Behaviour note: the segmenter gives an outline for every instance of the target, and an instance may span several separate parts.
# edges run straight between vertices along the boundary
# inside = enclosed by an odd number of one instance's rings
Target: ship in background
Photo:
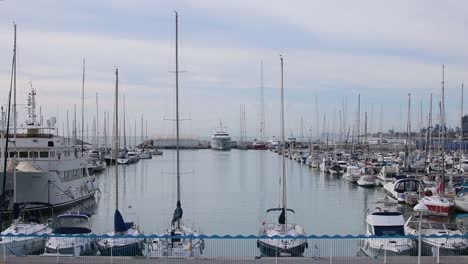
[[[231,138],[229,134],[223,126],[221,122],[220,125],[217,129],[213,134],[211,140],[211,149],[218,150],[230,150],[232,146],[231,139]]]

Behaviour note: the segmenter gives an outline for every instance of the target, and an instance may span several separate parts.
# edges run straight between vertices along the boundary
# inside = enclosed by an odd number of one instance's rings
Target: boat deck
[[[87,257],[64,257],[26,256],[24,257],[8,257],[5,259],[0,258],[0,263],[76,263],[110,263],[114,264],[135,263],[166,263],[170,264],[181,263],[226,263],[230,264],[243,263],[253,263],[257,264],[270,263],[320,263],[367,264],[384,263],[384,258],[375,259],[367,257],[338,257],[330,259],[329,257],[317,259],[307,257],[301,258],[188,258],[184,259],[176,258],[153,258],[113,257],[105,257],[101,256]],[[387,263],[404,264],[413,264],[417,262],[417,256],[399,256],[397,257],[387,257]],[[468,263],[468,256],[440,256],[440,263],[448,264],[452,264]],[[437,263],[437,258],[426,256],[421,258],[421,263]]]

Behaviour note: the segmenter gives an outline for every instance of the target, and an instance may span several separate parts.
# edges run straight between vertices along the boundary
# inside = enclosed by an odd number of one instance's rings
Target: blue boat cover
[[[117,232],[125,232],[133,226],[133,222],[127,222],[129,223],[124,222],[124,220],[121,214],[118,209],[116,209],[114,215],[114,231]]]

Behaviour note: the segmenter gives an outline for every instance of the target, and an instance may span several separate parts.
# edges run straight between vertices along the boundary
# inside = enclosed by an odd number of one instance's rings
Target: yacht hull
[[[22,239],[21,237],[3,237],[0,245],[0,249],[7,255],[23,256],[28,255],[35,254],[39,254],[43,253],[46,240],[46,238],[40,237],[35,237]]]
[[[106,247],[99,245],[99,251],[102,256],[142,256],[142,247],[140,242],[134,242],[129,244],[112,246],[113,247]]]
[[[264,241],[260,240],[257,241],[257,246],[260,250],[261,256],[266,257],[302,257],[304,253],[305,250],[308,246],[307,242],[305,241],[295,246],[288,248],[286,247],[273,245]]]
[[[55,208],[65,208],[93,197],[95,193],[95,189],[89,183],[93,182],[94,178],[89,176],[85,177],[78,177],[66,180],[64,180],[55,172],[31,172],[17,171],[16,175],[17,183],[17,203],[34,201],[51,204]],[[9,189],[12,194],[13,176],[9,171],[7,174],[6,186],[7,194]],[[49,208],[44,205],[30,205],[24,210],[41,210]],[[6,197],[10,199],[7,212],[11,211],[13,206],[12,197]],[[0,177],[4,177],[1,172]]]
[[[231,148],[231,144],[232,144],[230,139],[212,139],[211,142],[211,149],[216,150],[230,150]]]

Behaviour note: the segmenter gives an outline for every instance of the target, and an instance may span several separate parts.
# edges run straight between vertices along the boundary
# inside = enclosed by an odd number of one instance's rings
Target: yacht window
[[[402,235],[405,235],[403,226],[374,226],[375,234],[375,235],[380,236]]]
[[[19,152],[19,157],[22,158],[28,158],[28,152]]]
[[[30,152],[30,158],[37,158],[38,156],[38,152]]]
[[[9,152],[9,157],[12,158],[15,156],[15,152]]]
[[[48,141],[48,147],[54,147],[54,142],[52,141]]]
[[[45,151],[43,151],[38,154],[40,154],[40,158],[48,158],[49,156],[49,152]]]

